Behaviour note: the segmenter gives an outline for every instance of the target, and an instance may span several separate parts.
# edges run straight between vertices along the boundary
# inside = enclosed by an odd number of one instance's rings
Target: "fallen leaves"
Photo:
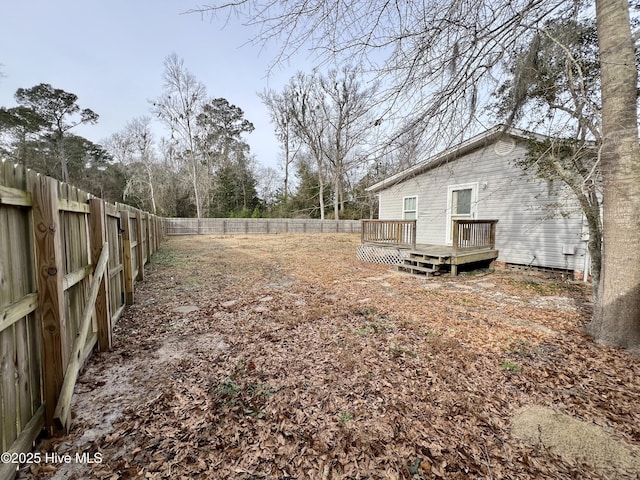
[[[48,449],[75,449],[96,417],[114,414],[111,430],[98,435],[93,444],[103,452],[104,463],[78,467],[77,478],[385,479],[552,478],[606,478],[595,467],[570,463],[543,449],[532,448],[510,434],[511,414],[526,404],[548,405],[607,427],[630,443],[640,444],[640,366],[627,352],[597,347],[580,330],[589,293],[585,286],[532,280],[511,274],[471,277],[419,279],[390,271],[386,266],[361,263],[355,259],[356,237],[346,235],[282,236],[214,238],[210,237],[171,238],[165,247],[171,262],[151,265],[145,281],[137,286],[137,305],[127,310],[117,326],[114,351],[92,358],[74,399],[78,421],[69,438],[49,440]],[[22,478],[42,478],[36,467],[20,472]],[[118,396],[106,397],[104,389],[117,389]],[[117,380],[104,381],[112,371],[119,376]]]

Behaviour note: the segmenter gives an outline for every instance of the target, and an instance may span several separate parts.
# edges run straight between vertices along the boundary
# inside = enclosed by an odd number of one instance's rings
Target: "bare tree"
[[[103,141],[103,145],[115,161],[116,161],[122,165],[126,165],[129,161],[133,147],[131,138],[123,132],[116,132]]]
[[[286,90],[281,94],[270,89],[258,94],[258,96],[269,110],[271,121],[274,126],[276,135],[282,148],[284,164],[284,175],[283,198],[285,205],[288,199],[290,185],[290,169],[294,162],[301,147],[295,136],[292,128],[291,115],[289,108],[290,102],[288,98],[289,92]]]
[[[364,89],[358,81],[360,73],[356,68],[344,67],[341,71],[335,70],[330,70],[327,75],[319,77],[320,90],[323,95],[323,101],[319,102],[327,125],[326,136],[326,146],[323,151],[332,173],[334,202],[334,218],[338,219],[344,209],[345,191],[345,184],[351,171],[360,165],[363,158],[357,150],[365,145],[372,126],[369,116],[377,86]]]
[[[321,220],[325,218],[325,205],[324,201],[326,164],[324,150],[324,142],[327,125],[325,118],[321,115],[322,109],[320,102],[322,101],[315,75],[307,75],[300,72],[291,79],[287,87],[285,97],[289,103],[287,110],[290,115],[290,119],[293,125],[294,133],[308,149],[316,163],[319,191],[318,200]]]
[[[289,83],[282,94],[262,99],[272,104],[279,114],[276,120],[280,122],[278,129],[283,133],[288,143],[290,134],[309,150],[316,162],[320,192],[319,197],[321,218],[324,218],[324,192],[326,184],[325,171],[329,174],[332,187],[334,216],[337,220],[344,209],[345,189],[349,173],[360,164],[364,156],[358,155],[358,148],[366,145],[371,126],[369,117],[373,96],[377,87],[363,88],[359,81],[360,71],[346,66],[341,70],[331,70],[327,75],[298,73]]]
[[[134,156],[131,160],[141,166],[143,172],[142,176],[136,175],[132,175],[128,180],[127,186],[125,190],[125,196],[128,191],[136,188],[137,184],[141,184],[148,189],[152,213],[157,214],[157,209],[155,193],[155,181],[154,177],[155,157],[153,142],[153,135],[150,124],[151,119],[145,116],[136,118],[127,124],[123,133],[130,138],[133,149]]]
[[[198,157],[196,141],[198,133],[197,118],[206,99],[206,87],[196,79],[194,75],[187,70],[183,61],[175,53],[166,57],[164,65],[164,93],[152,102],[152,111],[170,128],[172,138],[178,142],[183,150],[188,163],[188,170],[191,181],[194,197],[197,217],[201,219],[203,206],[200,181],[202,177],[202,163]]]

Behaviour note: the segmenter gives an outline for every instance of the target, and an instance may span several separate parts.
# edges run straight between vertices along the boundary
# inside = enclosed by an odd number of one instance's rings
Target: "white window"
[[[411,197],[403,197],[403,219],[408,220],[413,220],[417,219],[417,196]]]
[[[470,188],[465,188],[458,190],[453,190],[451,196],[452,200],[451,205],[451,214],[457,216],[464,216],[471,215],[472,189]]]

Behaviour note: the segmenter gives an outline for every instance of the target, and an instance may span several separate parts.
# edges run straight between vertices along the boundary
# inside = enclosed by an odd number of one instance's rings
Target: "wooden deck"
[[[495,249],[486,247],[470,249],[466,249],[455,253],[452,246],[444,245],[416,244],[415,248],[408,249],[404,252],[406,257],[401,264],[398,265],[398,270],[410,273],[428,276],[449,273],[457,276],[459,266],[481,262],[490,262],[494,260],[498,257],[499,251]]]
[[[482,220],[469,219],[465,220],[453,220],[452,245],[416,244],[416,234],[417,226],[415,220],[362,220],[362,243],[377,246],[396,247],[402,260],[398,265],[398,269],[414,274],[428,275],[436,275],[446,272],[457,275],[459,266],[482,262],[490,262],[496,259],[499,253],[495,248],[495,236],[497,220]]]

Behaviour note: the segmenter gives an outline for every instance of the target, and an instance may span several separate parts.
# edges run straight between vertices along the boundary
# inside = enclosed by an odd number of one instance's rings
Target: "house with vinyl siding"
[[[454,231],[459,232],[456,223],[475,223],[468,220],[497,220],[494,226],[496,262],[504,266],[569,272],[580,278],[589,264],[587,249],[588,231],[577,201],[568,188],[558,182],[552,182],[535,177],[515,164],[527,154],[527,143],[533,134],[519,130],[497,126],[369,187],[368,191],[375,193],[379,199],[378,220],[415,220],[414,248],[428,245],[452,246]]]

